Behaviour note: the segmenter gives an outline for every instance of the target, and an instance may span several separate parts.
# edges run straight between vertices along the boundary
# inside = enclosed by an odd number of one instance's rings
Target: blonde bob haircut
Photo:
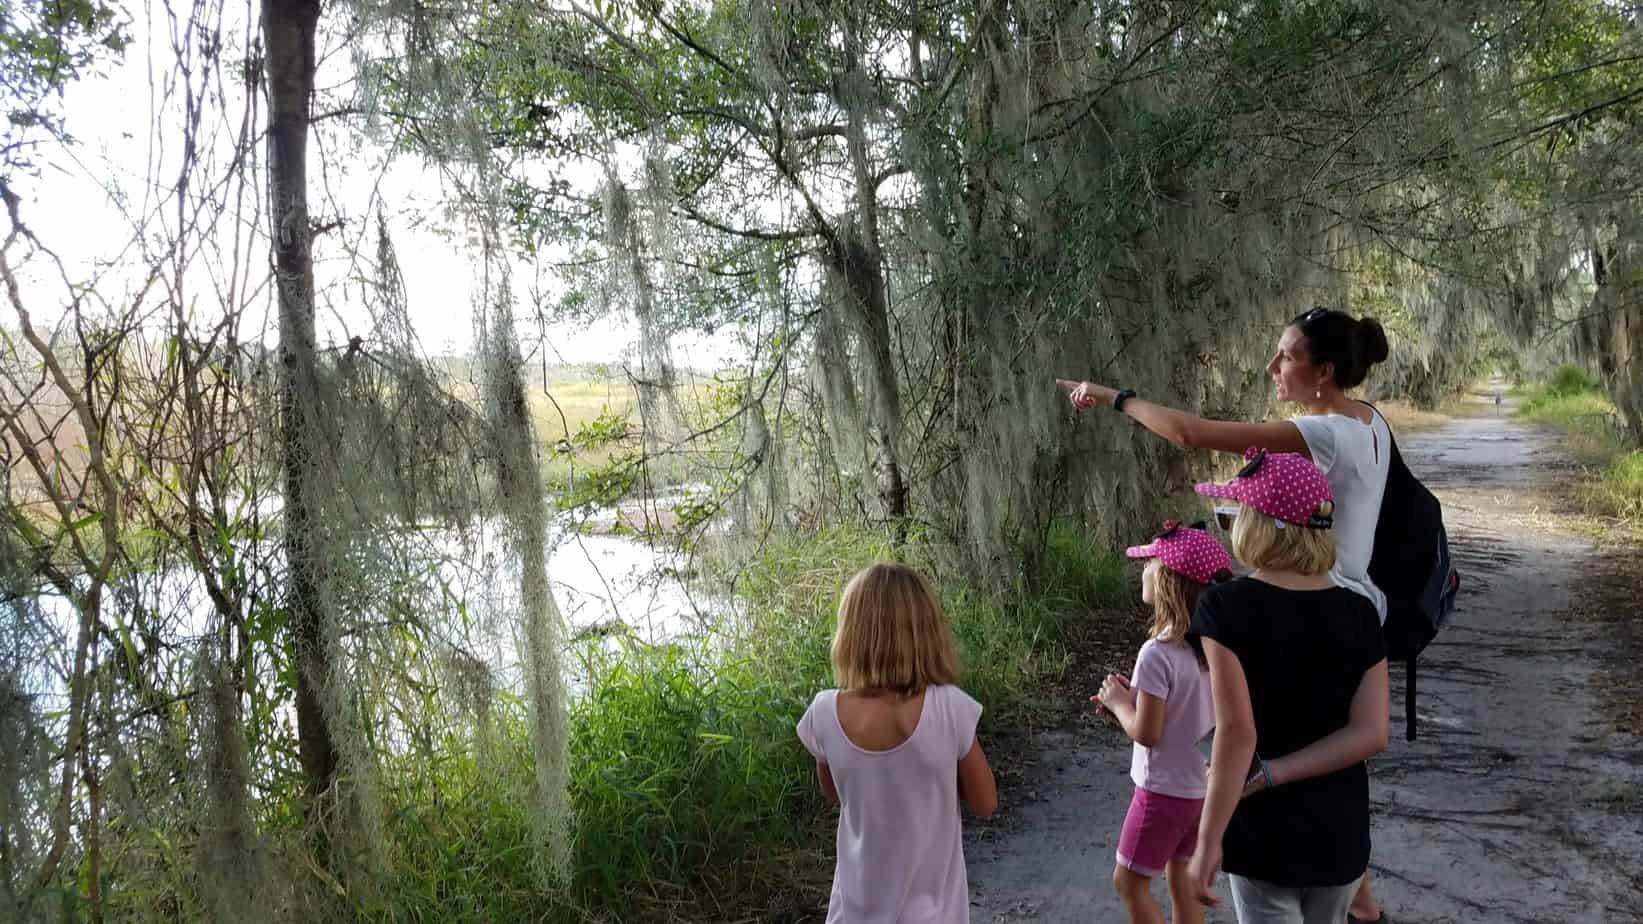
[[[1251,568],[1313,576],[1327,573],[1336,563],[1336,549],[1332,532],[1328,529],[1311,528],[1289,523],[1280,524],[1273,518],[1246,505],[1242,505],[1233,525],[1231,538],[1234,556]]]
[[[845,587],[840,599],[831,654],[836,684],[842,690],[884,689],[907,697],[919,694],[931,685],[956,683],[960,668],[955,644],[948,622],[927,580],[918,572],[901,564],[877,563],[856,574]]]

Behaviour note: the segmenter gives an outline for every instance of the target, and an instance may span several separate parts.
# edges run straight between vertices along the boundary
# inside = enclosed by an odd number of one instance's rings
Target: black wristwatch
[[[1124,405],[1127,400],[1137,397],[1136,392],[1132,389],[1125,388],[1117,392],[1113,400],[1112,405],[1113,409],[1121,413]]]

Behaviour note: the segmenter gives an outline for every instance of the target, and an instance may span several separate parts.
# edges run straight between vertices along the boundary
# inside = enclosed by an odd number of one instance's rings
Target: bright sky
[[[67,88],[63,103],[67,127],[78,143],[48,147],[35,157],[41,173],[13,183],[23,202],[23,219],[68,265],[76,283],[98,276],[97,290],[107,296],[134,286],[144,270],[130,245],[140,216],[159,214],[174,227],[177,205],[165,202],[178,171],[182,124],[178,103],[161,103],[158,88],[174,79],[169,34],[180,27],[166,21],[163,8],[132,7],[132,43],[123,60]],[[404,156],[390,165],[382,147],[350,133],[340,120],[330,120],[310,141],[310,213],[321,224],[343,218],[347,224],[316,241],[320,336],[338,342],[369,329],[370,319],[357,295],[359,267],[347,258],[344,238],[364,254],[367,267],[375,252],[375,214],[380,207],[386,217],[406,284],[409,318],[428,354],[466,353],[473,341],[473,305],[481,262],[464,229],[453,225],[442,200],[443,189],[438,173]],[[540,333],[530,315],[529,292],[555,289],[548,268],[516,261],[512,286],[519,299],[517,325],[528,354],[543,340],[550,362],[619,361],[633,357],[637,330],[626,320],[591,326],[557,324]],[[202,134],[203,157],[225,161],[239,126],[239,86],[227,86],[229,113],[217,102]],[[26,296],[38,323],[60,317],[65,300],[62,282],[38,264],[25,273]],[[687,334],[673,343],[675,362],[682,367],[715,367],[728,361],[730,343]],[[223,278],[224,256],[213,273],[210,259],[197,264],[185,277],[196,311],[205,316],[221,310],[212,277]],[[324,54],[318,85],[348,88],[354,65],[345,51]],[[268,262],[266,216],[248,219],[258,238],[246,251],[261,282]],[[245,9],[230,3],[226,15],[238,22],[223,61],[243,56]],[[264,189],[265,146],[257,145],[252,194]],[[227,248],[235,229],[232,219],[217,224],[214,234]],[[315,105],[321,111],[350,95],[346,89]],[[271,311],[271,297],[264,296],[252,316]],[[276,329],[270,318],[265,338],[272,341]],[[259,104],[256,130],[265,112]]]

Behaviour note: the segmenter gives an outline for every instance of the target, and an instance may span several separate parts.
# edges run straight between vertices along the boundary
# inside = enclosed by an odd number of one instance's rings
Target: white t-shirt
[[[1326,474],[1334,495],[1335,507],[1333,529],[1338,558],[1330,576],[1337,585],[1353,590],[1367,597],[1375,606],[1383,624],[1386,617],[1386,598],[1367,573],[1390,465],[1391,430],[1378,412],[1371,411],[1371,423],[1366,424],[1355,418],[1336,414],[1299,416],[1291,419],[1307,444],[1314,463]]]
[[[897,747],[881,751],[863,750],[848,739],[837,717],[837,689],[820,692],[797,725],[798,738],[814,757],[828,765],[839,794],[840,810],[836,842],[837,856],[827,924],[963,924],[970,920],[957,781],[957,764],[974,743],[982,705],[955,686],[937,685],[926,689],[919,720],[912,735]]]
[[[1209,676],[1190,647],[1183,643],[1149,638],[1139,651],[1131,677],[1131,688],[1149,693],[1165,702],[1165,717],[1162,732],[1156,746],[1133,745],[1131,775],[1135,785],[1151,792],[1183,799],[1204,799],[1207,789],[1207,768],[1196,744],[1214,729],[1214,715]]]

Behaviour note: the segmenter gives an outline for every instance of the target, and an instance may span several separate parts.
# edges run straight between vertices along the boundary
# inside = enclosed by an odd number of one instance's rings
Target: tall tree
[[[325,473],[320,464],[325,435],[320,420],[312,243],[313,233],[308,207],[308,142],[316,66],[316,37],[322,6],[319,0],[263,0],[262,21],[269,106],[267,123],[269,212],[279,321],[281,380],[280,398],[281,444],[285,486],[284,541],[291,586],[287,603],[293,661],[296,665],[296,707],[299,747],[311,811],[322,814],[339,769],[339,752],[328,714],[325,691],[331,677],[325,555],[319,536],[325,525],[319,521]]]

